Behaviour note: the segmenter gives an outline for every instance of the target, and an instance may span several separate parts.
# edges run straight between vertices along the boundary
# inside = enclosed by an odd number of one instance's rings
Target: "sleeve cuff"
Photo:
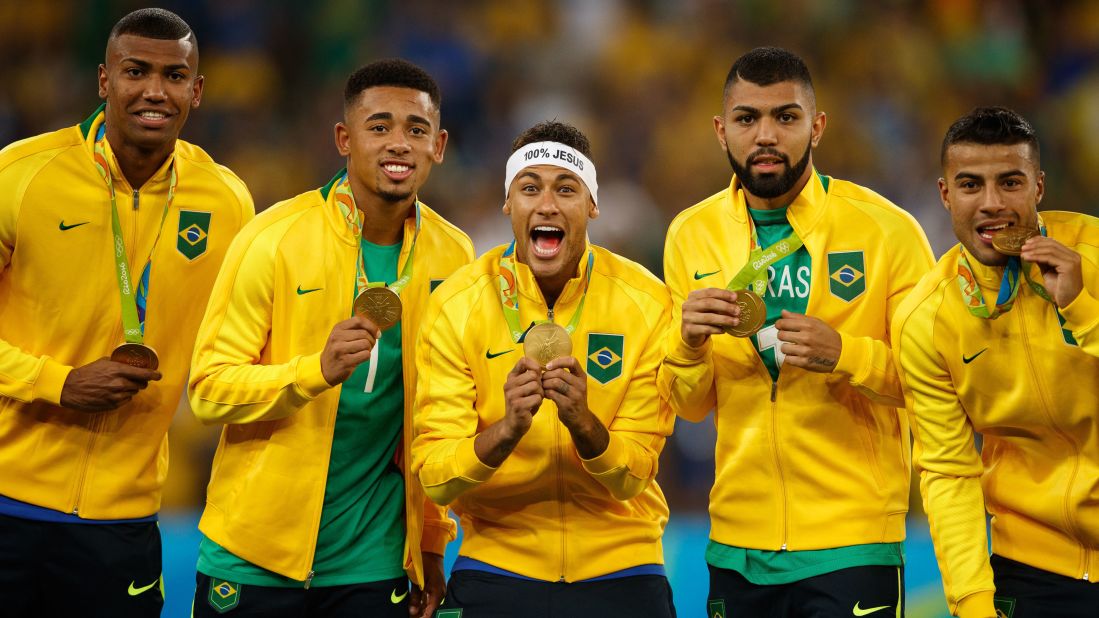
[[[995,618],[997,614],[993,603],[994,591],[989,591],[979,591],[962,598],[957,605],[957,611],[956,615],[960,618]]]
[[[712,337],[708,338],[702,346],[694,348],[686,344],[677,333],[676,339],[676,343],[667,355],[671,361],[681,363],[695,363],[703,359],[711,353],[713,344]]]
[[[313,399],[333,386],[328,383],[323,376],[320,361],[321,353],[318,353],[301,357],[297,363],[295,379],[299,388],[309,399]]]
[[[616,436],[613,432],[609,432],[609,438],[608,445],[604,452],[591,459],[581,459],[584,469],[590,474],[597,476],[608,472],[615,469],[625,467],[627,463],[626,459],[627,455],[626,449],[620,437]]]
[[[833,372],[839,372],[850,376],[851,382],[858,384],[865,380],[870,371],[871,341],[867,338],[853,337],[841,331],[837,331],[841,339],[841,352]]]
[[[1059,311],[1066,321],[1065,326],[1075,334],[1083,334],[1091,331],[1099,320],[1099,301],[1088,292],[1087,288],[1083,288],[1074,300]]]
[[[433,553],[441,556],[445,554],[446,544],[457,537],[454,530],[455,526],[453,522],[449,520],[445,522],[427,521],[425,519],[423,527],[420,547],[422,553]]]
[[[457,448],[455,452],[455,457],[459,473],[462,477],[479,483],[484,482],[490,479],[497,469],[484,464],[477,456],[474,449],[475,437],[471,437],[462,441]]]
[[[41,400],[56,405],[60,405],[61,394],[66,380],[73,368],[58,362],[46,356],[33,387],[33,395],[35,400]]]

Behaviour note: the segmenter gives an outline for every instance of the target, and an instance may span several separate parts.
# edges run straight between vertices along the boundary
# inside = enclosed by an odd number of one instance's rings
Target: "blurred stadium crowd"
[[[592,225],[592,240],[642,263],[659,275],[665,230],[674,214],[727,185],[729,166],[714,137],[711,117],[720,110],[722,84],[733,58],[757,45],[785,46],[806,58],[814,77],[820,109],[829,113],[828,127],[815,159],[821,172],[869,186],[913,213],[923,223],[937,255],[954,243],[937,191],[939,143],[950,121],[978,104],[1006,104],[1035,122],[1042,144],[1047,193],[1043,207],[1099,214],[1099,29],[1099,2],[941,0],[861,2],[854,0],[767,2],[759,0],[404,0],[333,0],[318,2],[239,0],[162,0],[159,5],[179,13],[197,33],[206,88],[201,109],[192,114],[183,135],[239,174],[251,189],[258,209],[325,183],[342,164],[333,146],[333,125],[341,116],[343,80],[359,65],[380,57],[401,56],[429,69],[443,89],[443,126],[451,132],[445,163],[436,167],[421,198],[471,234],[479,252],[510,240],[510,225],[500,212],[504,166],[513,136],[538,120],[557,118],[576,125],[591,137],[599,173],[602,217]],[[147,4],[113,0],[0,0],[0,145],[82,121],[97,105],[95,74],[110,26],[123,14]],[[679,424],[663,455],[660,482],[674,509],[703,511],[713,475],[713,426]],[[172,433],[172,464],[164,509],[192,509],[201,505],[218,430],[199,426],[188,413],[180,413]]]

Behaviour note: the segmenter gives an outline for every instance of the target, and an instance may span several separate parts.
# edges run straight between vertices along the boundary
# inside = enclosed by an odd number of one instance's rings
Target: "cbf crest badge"
[[[177,235],[177,250],[189,260],[193,260],[205,253],[207,249],[207,242],[210,226],[211,212],[181,210]]]
[[[847,302],[854,300],[865,292],[865,263],[863,251],[830,252],[827,254],[830,292],[835,296]]]
[[[624,347],[624,335],[618,334],[588,333],[588,341],[586,370],[589,375],[600,383],[605,384],[621,376],[623,362],[622,358]]]

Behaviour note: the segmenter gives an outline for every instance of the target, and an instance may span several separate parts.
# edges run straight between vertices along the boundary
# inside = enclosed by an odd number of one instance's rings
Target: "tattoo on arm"
[[[809,362],[812,364],[818,365],[826,367],[831,367],[835,365],[835,361],[829,359],[813,356],[815,357],[810,357]]]

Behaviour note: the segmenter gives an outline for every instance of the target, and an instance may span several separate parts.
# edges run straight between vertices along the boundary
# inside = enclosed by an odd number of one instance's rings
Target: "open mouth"
[[[537,226],[531,230],[530,235],[532,252],[535,256],[543,258],[551,258],[555,256],[560,252],[565,234],[563,229],[555,226]]]
[[[995,223],[987,224],[976,227],[978,235],[985,243],[991,244],[993,239],[997,234],[1010,227],[1014,226],[1014,223],[1008,222],[999,222]]]
[[[143,110],[133,114],[138,118],[140,125],[151,128],[159,128],[165,125],[171,117],[170,113],[156,110]]]
[[[386,162],[382,164],[382,169],[386,176],[395,181],[399,181],[407,179],[412,174],[413,168],[412,166],[406,163],[394,162]]]

